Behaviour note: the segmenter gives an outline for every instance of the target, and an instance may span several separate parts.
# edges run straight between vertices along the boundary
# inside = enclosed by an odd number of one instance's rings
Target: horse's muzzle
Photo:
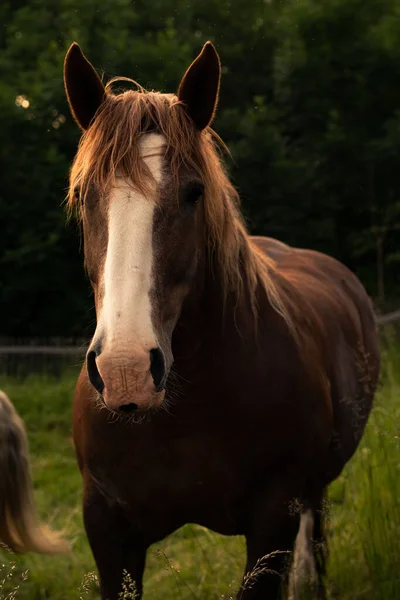
[[[164,399],[165,391],[166,370],[164,355],[160,348],[154,348],[149,352],[136,348],[129,351],[116,351],[106,350],[99,352],[94,345],[88,351],[86,360],[88,376],[91,383],[102,398],[106,406],[112,411],[126,414],[138,411],[146,411],[160,406]]]

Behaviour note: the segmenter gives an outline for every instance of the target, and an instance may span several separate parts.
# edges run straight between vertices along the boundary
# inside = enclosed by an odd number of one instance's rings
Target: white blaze
[[[117,177],[109,199],[108,222],[108,242],[104,274],[104,294],[98,326],[105,335],[107,345],[118,339],[134,336],[135,341],[151,349],[156,345],[156,337],[152,326],[150,295],[153,254],[152,240],[155,199],[157,191],[154,185],[153,197],[149,194],[145,196],[132,188],[126,178]],[[160,134],[147,134],[142,139],[140,146],[140,153],[157,184],[161,182],[164,139]]]

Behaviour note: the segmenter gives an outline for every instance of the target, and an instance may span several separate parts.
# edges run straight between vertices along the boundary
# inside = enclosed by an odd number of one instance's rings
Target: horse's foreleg
[[[324,527],[323,501],[324,497],[324,489],[322,488],[307,495],[307,499],[301,507],[301,514],[299,530],[296,538],[292,566],[289,578],[288,600],[299,600],[306,595],[319,600],[326,600],[325,582],[326,572],[326,554],[327,550]]]
[[[316,586],[316,597],[320,600],[326,600],[326,595],[325,583],[326,577],[326,564],[328,556],[328,548],[326,536],[325,525],[324,489],[322,489],[312,501],[312,507],[314,520],[313,549],[317,575]]]
[[[258,501],[252,516],[251,526],[246,534],[247,550],[247,560],[246,569],[241,588],[237,596],[238,600],[277,600],[281,598],[282,585],[292,556],[293,548],[299,525],[299,514],[293,507],[293,501],[288,494],[281,493],[264,495],[264,502]]]
[[[92,482],[85,481],[84,489],[83,512],[86,531],[99,574],[102,600],[118,600],[122,591],[123,582],[127,573],[129,582],[134,582],[136,594],[135,598],[139,600],[142,596],[143,585],[142,583],[147,547],[138,532],[134,531],[119,506],[110,502]]]

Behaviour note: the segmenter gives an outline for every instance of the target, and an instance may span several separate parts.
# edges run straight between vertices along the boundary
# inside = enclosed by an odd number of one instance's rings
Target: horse
[[[360,442],[372,405],[379,374],[379,348],[372,302],[357,277],[334,258],[311,250],[295,249],[275,239],[249,236],[241,215],[238,194],[227,176],[219,151],[222,142],[211,127],[219,95],[221,64],[215,47],[208,42],[183,76],[176,95],[145,90],[133,80],[128,89],[114,91],[115,78],[105,85],[76,42],[70,46],[64,61],[64,84],[72,115],[83,133],[71,168],[67,207],[81,222],[85,267],[94,292],[96,327],[77,383],[73,404],[73,437],[83,482],[83,522],[99,574],[102,600],[117,600],[124,570],[131,575],[141,599],[147,549],[185,524],[193,522],[225,535],[244,535],[248,546],[245,575],[237,595],[242,600],[274,600],[287,590],[289,558],[294,551],[293,593],[316,574],[322,596],[325,565],[323,507],[325,487],[338,476]]]
[[[33,496],[33,487],[30,470],[28,441],[24,424],[6,394],[0,390],[0,536],[0,543],[8,549],[18,553],[34,552],[48,554],[53,554],[65,552],[69,549],[68,543],[62,540],[59,534],[39,524]]]

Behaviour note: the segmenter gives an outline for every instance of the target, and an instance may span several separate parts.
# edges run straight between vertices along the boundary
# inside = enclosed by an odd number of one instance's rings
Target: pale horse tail
[[[0,541],[13,551],[21,553],[32,551],[40,553],[53,554],[68,551],[69,547],[68,543],[62,540],[60,535],[39,524],[33,496],[33,487],[30,469],[28,441],[24,425],[11,402],[5,394],[0,391]]]

